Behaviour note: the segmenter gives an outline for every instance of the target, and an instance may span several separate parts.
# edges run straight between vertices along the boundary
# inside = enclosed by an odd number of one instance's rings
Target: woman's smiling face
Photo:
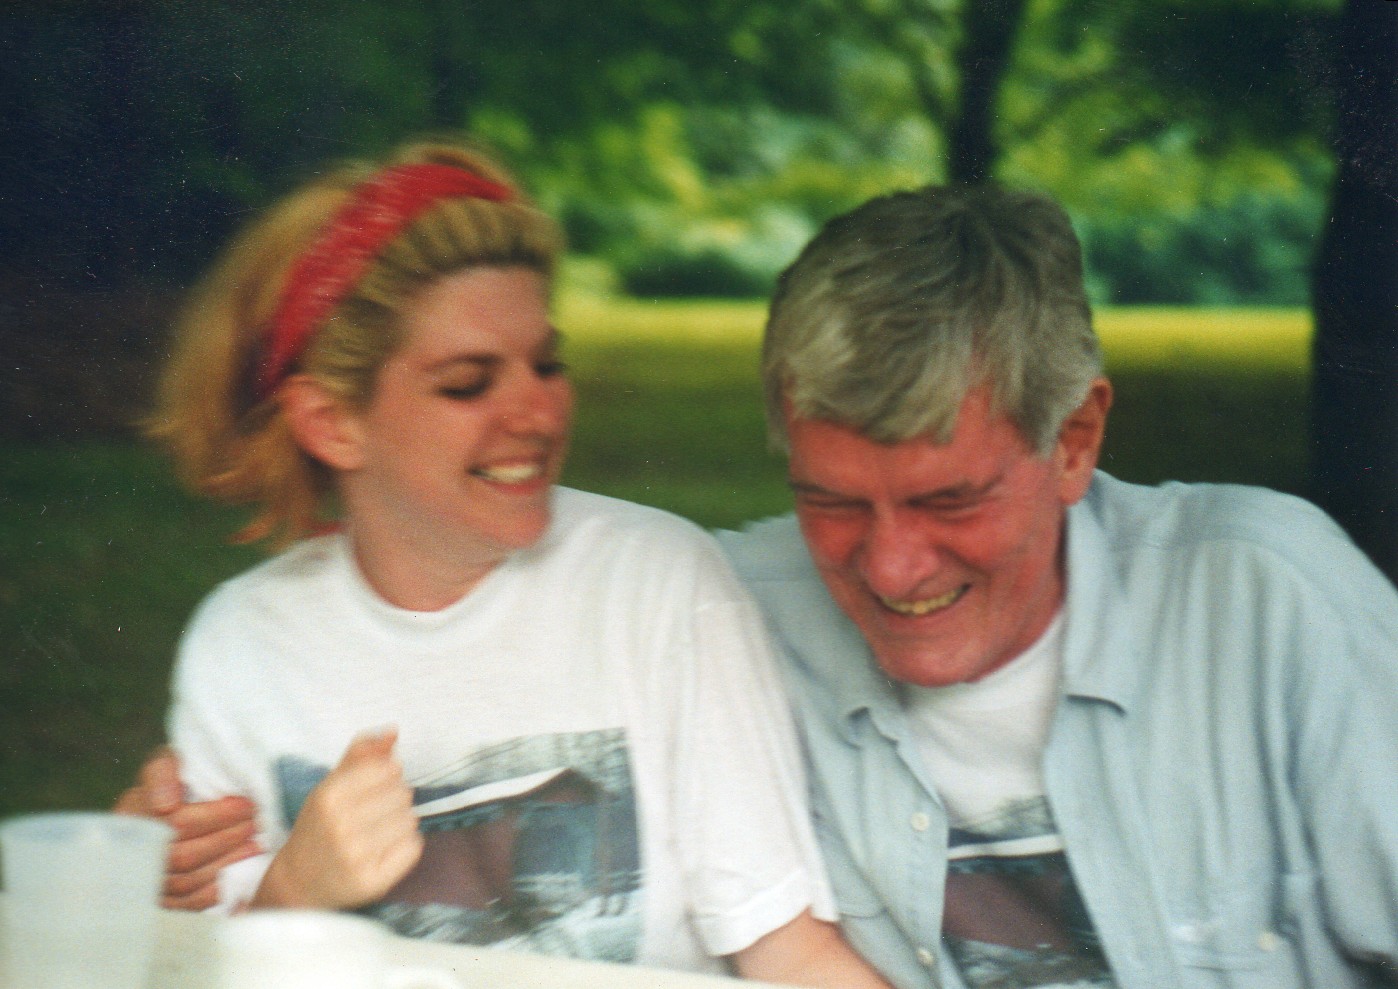
[[[353,529],[367,527],[440,555],[445,551],[469,566],[488,567],[540,538],[550,522],[550,490],[562,471],[571,420],[572,392],[558,359],[559,334],[549,320],[546,278],[532,269],[483,267],[464,270],[432,283],[404,314],[404,343],[379,371],[370,405],[348,417],[358,450],[353,469],[339,472],[340,484]]]

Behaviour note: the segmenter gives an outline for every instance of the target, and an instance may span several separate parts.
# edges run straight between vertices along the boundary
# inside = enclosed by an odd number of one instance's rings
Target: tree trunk
[[[430,24],[429,52],[431,85],[430,100],[431,128],[444,131],[458,130],[466,125],[475,80],[465,58],[473,43],[468,30],[469,20],[459,0],[428,0],[426,7]]]
[[[1323,235],[1314,273],[1313,298],[1315,325],[1312,400],[1313,498],[1345,527],[1357,543],[1392,579],[1398,580],[1398,160],[1398,4],[1368,0],[1347,0],[1342,16],[1336,63],[1337,110],[1335,146],[1338,167],[1332,195],[1330,218]]]
[[[960,80],[959,112],[948,134],[947,173],[950,181],[973,183],[988,180],[1001,151],[994,135],[995,106],[1026,6],[1026,0],[976,0],[966,6],[963,41],[957,57]]]
[[[148,3],[114,2],[95,6],[87,25],[96,55],[94,80],[84,81],[90,95],[89,115],[82,123],[91,139],[77,144],[82,151],[74,175],[74,204],[81,206],[79,250],[70,250],[67,260],[79,263],[78,282],[93,286],[112,286],[146,274],[159,228],[158,212],[166,203],[152,202],[153,174],[170,152],[154,123],[149,100],[149,81],[157,75],[152,55],[151,13]]]

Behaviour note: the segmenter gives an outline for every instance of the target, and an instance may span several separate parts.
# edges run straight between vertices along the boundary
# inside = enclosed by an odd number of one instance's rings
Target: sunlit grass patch
[[[1105,309],[1097,313],[1096,324],[1109,368],[1180,364],[1212,364],[1249,365],[1257,369],[1304,370],[1308,365],[1312,326],[1310,312],[1299,309],[1142,308]]]
[[[560,298],[556,305],[557,320],[566,337],[591,343],[643,343],[674,340],[696,343],[758,344],[766,314],[766,304],[756,301],[697,300],[650,301],[599,297],[576,294]]]
[[[1132,307],[1098,309],[1094,320],[1110,367],[1212,363],[1249,364],[1258,368],[1304,370],[1308,365],[1312,325],[1309,311],[1284,307],[1268,309]],[[746,345],[757,351],[767,310],[761,301],[640,301],[573,295],[559,299],[558,318],[565,334],[581,343],[642,343],[660,341]]]

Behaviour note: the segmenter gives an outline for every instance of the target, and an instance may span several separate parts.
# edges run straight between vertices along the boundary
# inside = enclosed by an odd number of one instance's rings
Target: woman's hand
[[[354,908],[381,898],[409,872],[422,856],[423,842],[412,806],[412,792],[403,779],[402,768],[393,753],[398,734],[392,730],[381,734],[362,736],[353,740],[338,766],[309,794],[286,842],[274,858],[252,902],[253,907],[304,907],[326,909]]]
[[[199,910],[213,906],[218,900],[217,874],[226,866],[261,853],[255,838],[254,803],[243,797],[228,797],[197,803],[186,803],[176,752],[163,747],[150,756],[140,770],[136,785],[123,792],[113,809],[115,813],[159,819],[175,830],[168,858],[161,904],[168,909]]]

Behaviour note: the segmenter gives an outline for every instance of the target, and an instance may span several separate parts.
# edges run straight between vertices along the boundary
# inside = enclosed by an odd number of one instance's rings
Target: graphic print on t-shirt
[[[427,778],[410,779],[426,847],[419,863],[382,901],[362,911],[408,936],[615,962],[633,962],[639,950],[641,870],[635,801],[625,731],[613,729],[523,737],[479,749]],[[289,829],[307,796],[330,768],[283,756],[274,767],[283,797],[283,817]]]
[[[967,985],[976,989],[1093,989],[1115,986],[1094,928],[1074,882],[1045,798],[1008,801],[994,818],[971,829],[953,828],[950,834],[943,929],[944,943]]]

